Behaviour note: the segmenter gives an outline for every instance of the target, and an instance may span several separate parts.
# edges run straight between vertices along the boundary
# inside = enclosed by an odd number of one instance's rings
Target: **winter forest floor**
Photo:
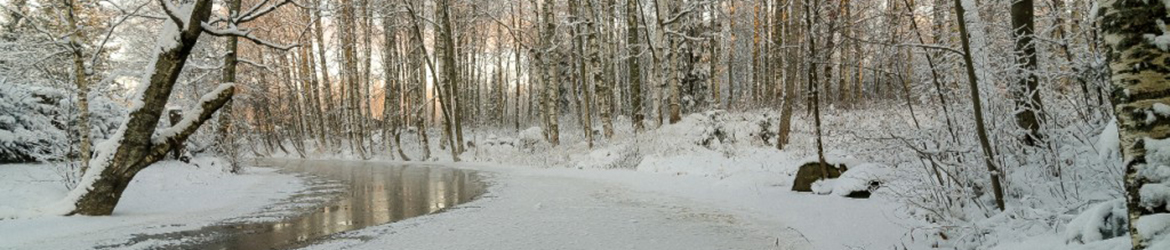
[[[615,137],[588,148],[571,127],[561,130],[567,144],[554,148],[532,139],[541,133],[530,129],[517,133],[508,129],[470,131],[478,146],[461,155],[463,163],[450,163],[449,154],[432,144],[433,163],[483,172],[490,184],[487,196],[449,211],[344,233],[308,249],[561,249],[928,249],[932,248],[1065,249],[1126,249],[1125,237],[1083,245],[1066,245],[1064,224],[1072,215],[1049,218],[976,218],[968,222],[930,223],[923,219],[924,209],[908,205],[906,192],[917,184],[901,180],[912,173],[898,158],[908,153],[871,140],[859,140],[857,134],[880,129],[881,124],[869,123],[829,123],[827,127],[852,127],[827,136],[829,162],[847,164],[852,169],[835,182],[817,184],[816,194],[789,191],[799,165],[816,160],[808,126],[796,121],[793,145],[781,152],[768,144],[776,117],[767,112],[704,112],[690,115],[678,124],[668,125],[636,135],[620,128]],[[265,168],[250,168],[246,175],[228,175],[213,167],[194,168],[173,162],[158,164],[141,173],[112,217],[79,219],[36,215],[36,205],[51,203],[66,192],[51,170],[30,165],[0,166],[0,188],[17,191],[0,194],[0,219],[0,232],[0,248],[73,249],[118,243],[135,234],[186,230],[259,212],[276,201],[319,185]],[[860,180],[881,180],[882,185],[869,200],[841,197]],[[983,230],[983,236],[940,236],[938,228],[958,226]],[[317,154],[308,158],[354,160],[351,153]],[[408,155],[420,154],[411,136],[402,138]],[[166,246],[174,242],[144,242],[133,247],[145,248]],[[1044,214],[1036,209],[1022,209],[1007,216]],[[871,113],[868,118],[886,116],[885,120],[897,120],[901,114]],[[291,159],[296,155],[280,152],[265,156]],[[400,164],[390,157],[376,157],[372,161]]]

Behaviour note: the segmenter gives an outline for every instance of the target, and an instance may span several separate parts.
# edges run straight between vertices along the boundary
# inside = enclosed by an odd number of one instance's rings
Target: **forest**
[[[1139,0],[269,0],[0,0],[0,164],[31,164],[51,170],[66,188],[43,214],[101,216],[114,214],[125,190],[152,164],[213,157],[226,172],[244,175],[256,159],[284,158],[458,164],[471,163],[584,170],[648,172],[666,176],[698,176],[728,183],[750,183],[822,195],[871,197],[880,209],[897,226],[874,226],[871,230],[893,230],[899,237],[866,246],[815,243],[807,249],[1170,249],[1170,25],[1170,2]],[[793,201],[827,207],[838,204],[798,195]],[[0,224],[19,217],[0,207]]]

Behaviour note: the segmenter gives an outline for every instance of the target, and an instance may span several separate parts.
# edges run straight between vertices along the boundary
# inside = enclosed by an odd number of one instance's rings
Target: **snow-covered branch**
[[[265,6],[265,4],[269,2],[269,0],[264,0],[264,1],[251,8],[251,9],[238,17],[236,17],[235,23],[240,24],[250,22],[275,10],[282,6],[294,2],[290,0],[283,0],[280,2],[270,5]]]
[[[187,112],[183,115],[183,119],[171,127],[160,131],[152,141],[157,154],[165,154],[173,146],[172,143],[184,141],[189,136],[194,133],[197,129],[227,102],[234,96],[235,83],[222,83],[214,90],[202,96],[199,102],[199,106]]]
[[[186,18],[180,16],[176,13],[177,7],[172,4],[169,0],[157,0],[161,3],[162,8],[169,18],[179,27],[186,27]]]
[[[909,43],[903,43],[899,44],[895,44],[894,46],[899,47],[916,47],[941,50],[954,53],[958,55],[966,54],[954,48],[949,47],[940,45],[929,44]]]
[[[237,58],[237,62],[240,63],[263,69],[267,71],[272,71],[271,66],[266,64],[256,62],[248,59],[242,58]]]

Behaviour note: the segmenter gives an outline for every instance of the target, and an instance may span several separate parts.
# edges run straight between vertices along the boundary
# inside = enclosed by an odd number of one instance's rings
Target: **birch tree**
[[[1166,63],[1170,58],[1170,34],[1163,25],[1170,20],[1165,1],[1111,0],[1102,0],[1098,2],[1100,18],[1100,28],[1109,49],[1108,58],[1113,88],[1110,96],[1119,131],[1121,154],[1124,160],[1124,182],[1130,234],[1133,250],[1170,248],[1170,236],[1165,233],[1170,227],[1166,222],[1170,212],[1170,191],[1170,178],[1164,174],[1170,172],[1170,161],[1166,157],[1170,151],[1170,97],[1170,66]]]

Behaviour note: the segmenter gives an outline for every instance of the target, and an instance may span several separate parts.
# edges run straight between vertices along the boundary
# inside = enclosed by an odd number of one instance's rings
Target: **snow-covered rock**
[[[867,163],[850,168],[837,179],[833,188],[832,193],[836,195],[859,198],[867,198],[873,192],[883,184],[887,182],[890,170],[889,167],[879,164]]]

